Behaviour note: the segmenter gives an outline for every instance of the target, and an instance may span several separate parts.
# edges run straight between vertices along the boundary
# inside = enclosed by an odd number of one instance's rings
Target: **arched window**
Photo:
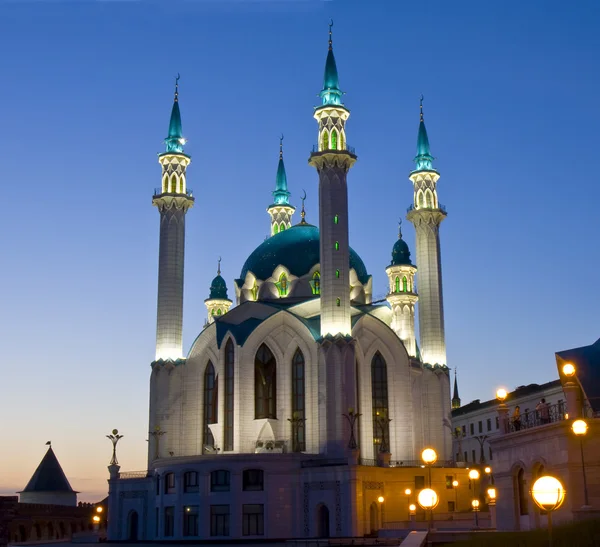
[[[400,280],[398,276],[395,279],[395,288],[394,290],[396,293],[400,292]]]
[[[402,281],[403,285],[403,292],[408,292],[408,283],[407,278],[408,277],[404,276]]]
[[[293,452],[300,452],[306,450],[305,430],[304,426],[305,422],[305,362],[303,354],[298,347],[292,359],[292,417],[291,421],[292,425],[292,448]]]
[[[418,208],[424,207],[423,206],[423,195],[422,191],[419,191],[417,197]]]
[[[289,282],[285,273],[282,273],[279,278],[279,281],[275,284],[278,289],[280,297],[281,296],[287,296],[289,288]]]
[[[329,133],[325,130],[322,135],[322,150],[328,150],[329,148]]]
[[[311,285],[313,295],[319,295],[320,293],[320,274],[317,270],[315,273],[314,271],[313,277],[310,283]]]
[[[334,128],[331,133],[331,149],[333,150],[337,150],[338,140],[338,135],[336,130]]]
[[[334,224],[338,224],[339,218],[340,217],[336,214],[334,217]]]
[[[168,192],[168,176],[166,173],[163,178],[162,187],[163,194],[164,193]]]
[[[519,508],[519,515],[528,515],[528,501],[526,483],[524,475],[524,469],[521,468],[517,475],[518,498]]]
[[[173,174],[171,178],[170,192],[173,193],[174,193],[178,190],[176,190],[177,183],[177,179],[175,174]]]
[[[209,424],[217,423],[218,401],[218,386],[214,368],[210,360],[206,367],[204,377],[204,430],[203,447],[214,448],[214,439]]]
[[[279,231],[279,225],[276,223],[275,222],[273,229],[273,235],[276,235]]]
[[[339,250],[339,243],[337,240],[335,243],[335,249],[336,251]]]
[[[340,134],[340,150],[344,150],[345,148],[345,135],[344,131],[341,131]]]
[[[225,348],[225,399],[224,422],[224,451],[232,451],[234,446],[233,437],[234,415],[234,346],[230,337]]]
[[[255,281],[252,288],[251,289],[252,298],[255,302],[257,300],[258,292],[258,285],[256,281],[255,279]]]
[[[372,393],[373,433],[373,441],[374,445],[379,446],[380,452],[389,452],[388,394],[387,367],[385,360],[379,352],[376,352],[372,360],[371,367]]]
[[[339,278],[340,277],[340,273],[339,269],[336,269],[336,278]]]
[[[284,222],[281,222],[280,227],[280,232],[284,231],[286,228],[286,226]]]
[[[429,208],[433,208],[433,204],[432,195],[430,191],[428,189],[425,194],[426,203],[426,207]]]
[[[341,302],[340,298],[336,298],[336,306],[339,307],[341,306]]]
[[[276,419],[276,360],[269,348],[263,343],[257,351],[255,358],[255,419],[268,418]]]

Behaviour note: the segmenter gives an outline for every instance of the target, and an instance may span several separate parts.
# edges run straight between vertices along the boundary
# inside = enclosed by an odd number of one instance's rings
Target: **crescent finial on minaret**
[[[332,50],[332,35],[333,19],[330,19],[329,26],[329,50]]]
[[[178,82],[180,78],[180,74],[178,73],[175,79],[175,88],[174,101],[177,102],[178,102]]]
[[[398,238],[401,239],[402,237],[401,224],[402,226],[402,220],[400,217],[398,224]]]
[[[283,157],[283,141],[284,137],[283,132],[280,137],[280,147],[279,158],[282,159]]]
[[[303,197],[301,197],[302,206],[301,211],[301,222],[302,224],[306,223],[305,220],[305,205],[306,193],[304,189],[303,188],[303,193],[304,193]]]
[[[421,94],[420,99],[420,121],[422,121],[424,120],[423,115],[423,100],[424,98],[423,94]]]
[[[218,266],[217,275],[220,275],[221,273],[221,269],[220,267],[222,258],[220,256],[218,259]]]

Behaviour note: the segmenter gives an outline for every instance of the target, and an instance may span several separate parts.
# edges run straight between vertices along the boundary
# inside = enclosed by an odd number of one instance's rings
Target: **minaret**
[[[440,175],[433,167],[428,138],[423,115],[423,105],[421,96],[417,152],[415,159],[416,169],[409,174],[414,188],[414,203],[409,209],[407,219],[414,224],[416,233],[416,261],[419,272],[419,313],[420,353],[424,363],[446,365],[446,355],[443,308],[441,261],[439,227],[446,216],[446,210],[438,201],[436,185]]]
[[[210,293],[209,298],[204,301],[208,312],[207,324],[210,324],[214,322],[215,318],[223,315],[228,312],[232,304],[232,301],[228,299],[227,288],[225,280],[221,276],[221,271],[220,267],[221,259],[219,257],[217,275],[213,280],[210,287]]]
[[[156,360],[177,360],[183,358],[182,347],[183,297],[185,229],[185,216],[188,209],[193,206],[194,200],[192,193],[186,186],[186,169],[192,159],[182,151],[185,140],[182,135],[182,128],[178,97],[178,76],[176,80],[174,102],[171,114],[168,136],[165,140],[166,152],[159,155],[159,162],[162,167],[162,187],[155,190],[152,203],[158,208],[160,215],[160,233],[159,256],[157,321],[156,352]]]
[[[386,297],[392,309],[392,318],[391,327],[402,341],[410,357],[416,357],[416,346],[414,322],[415,312],[415,305],[418,299],[414,282],[414,278],[417,268],[411,263],[410,251],[406,242],[402,239],[401,226],[401,221],[399,227],[398,239],[393,247],[391,264],[386,269],[389,281],[389,293]]]
[[[451,400],[452,409],[456,409],[460,407],[461,405],[461,400],[459,396],[459,394],[457,382],[457,373],[455,368],[455,370],[454,387],[452,401]]]
[[[276,178],[276,185],[275,189],[272,193],[274,198],[273,203],[267,209],[271,219],[271,230],[270,234],[274,235],[291,227],[292,218],[295,208],[289,204],[289,199],[290,193],[288,190],[287,179],[283,157],[283,134],[280,138],[279,160]]]
[[[318,123],[318,145],[314,148],[308,163],[318,169],[319,179],[319,206],[321,289],[320,303],[321,307],[321,335],[351,335],[349,260],[347,173],[356,160],[356,154],[346,146],[345,123],[351,114],[341,102],[342,92],[339,88],[338,74],[332,46],[331,22],[329,30],[329,48],[326,61],[323,89],[320,93],[322,105],[315,108],[314,117]]]

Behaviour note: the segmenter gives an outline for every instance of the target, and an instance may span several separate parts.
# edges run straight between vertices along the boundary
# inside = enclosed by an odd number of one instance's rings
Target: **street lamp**
[[[563,374],[567,377],[570,378],[574,376],[576,371],[574,365],[570,363],[567,363],[563,365],[562,370]]]
[[[583,419],[578,419],[573,422],[571,428],[574,434],[579,438],[580,442],[581,459],[582,467],[583,478],[584,494],[584,507],[589,507],[587,484],[585,465],[583,446],[583,439],[587,433],[588,429],[587,423]]]
[[[506,389],[502,388],[499,388],[496,392],[496,398],[501,402],[499,403],[504,403],[504,402],[507,397],[507,393]]]
[[[409,521],[410,519],[410,505],[411,507],[410,501],[410,497],[412,493],[411,489],[410,488],[406,488],[404,492],[407,497],[407,503],[409,506]]]
[[[459,484],[458,480],[454,479],[452,483],[453,488],[455,491],[455,511],[459,512],[458,511],[458,488]]]
[[[566,493],[560,481],[554,477],[545,475],[537,479],[533,485],[531,490],[531,494],[536,504],[543,510],[547,511],[548,519],[549,547],[552,547],[552,520],[551,516],[552,512],[560,507],[564,501]]]
[[[475,528],[478,528],[478,517],[479,507],[480,503],[478,499],[473,499],[471,503],[473,511],[475,515]]]
[[[431,448],[425,448],[421,454],[421,458],[424,463],[428,466],[429,482],[430,489],[432,484],[431,481],[431,467],[437,460],[437,454],[435,450]]]
[[[432,527],[433,515],[433,509],[437,506],[439,502],[439,498],[437,494],[432,488],[427,488],[420,491],[417,497],[418,504],[426,511],[430,511],[430,516],[428,524],[428,531],[431,531]]]
[[[98,515],[94,515],[92,518],[92,520],[94,524],[94,530],[97,531],[99,530],[100,517]]]
[[[488,501],[491,524],[491,527],[495,529],[497,527],[496,520],[496,499],[497,493],[495,487],[491,487],[487,489]]]
[[[381,528],[384,529],[384,508],[383,504],[385,500],[386,499],[382,496],[378,496],[377,500],[380,505],[381,523]]]
[[[473,482],[473,492],[475,496],[479,497],[478,482],[480,475],[479,471],[476,469],[471,469],[468,475],[469,479]]]

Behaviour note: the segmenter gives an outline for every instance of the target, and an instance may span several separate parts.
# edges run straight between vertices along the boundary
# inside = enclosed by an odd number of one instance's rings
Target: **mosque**
[[[438,200],[437,183],[440,176],[433,163],[421,105],[414,170],[409,173],[414,199],[407,216],[416,231],[416,265],[401,232],[391,246],[391,257],[381,257],[390,284],[386,300],[372,301],[372,279],[362,259],[349,245],[347,176],[358,156],[347,143],[348,108],[343,104],[330,27],[321,102],[314,110],[319,139],[308,160],[319,177],[319,227],[306,222],[303,206],[299,222],[294,223],[281,143],[272,204],[268,208],[271,235],[250,254],[230,287],[218,271],[206,300],[207,321],[185,356],[182,343],[185,219],[195,200],[187,186],[187,169],[192,159],[185,152],[177,84],[165,152],[159,155],[162,184],[152,198],[160,216],[160,233],[156,354],[150,380],[148,471],[141,474],[120,473],[118,464],[109,466],[109,540],[150,540],[337,537],[366,535],[380,527],[384,510],[373,501],[384,494],[392,500],[399,482],[423,488],[424,472],[418,459],[425,446],[436,449],[440,464],[452,458],[450,382],[446,363],[439,228],[447,213]],[[419,310],[419,344],[415,336],[415,309]],[[442,479],[448,481],[448,469],[435,469]],[[453,490],[439,494],[455,500]]]

